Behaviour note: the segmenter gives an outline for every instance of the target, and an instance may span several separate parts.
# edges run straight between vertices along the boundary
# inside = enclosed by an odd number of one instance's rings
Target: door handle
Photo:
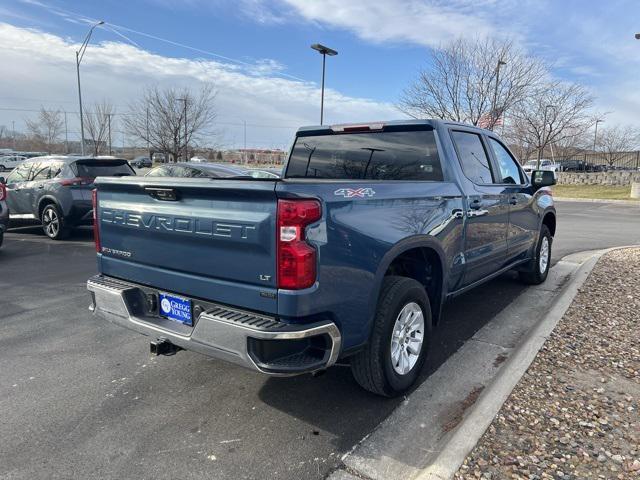
[[[509,202],[511,206],[512,205],[517,205],[518,203],[517,197],[513,196],[515,197],[511,197]]]

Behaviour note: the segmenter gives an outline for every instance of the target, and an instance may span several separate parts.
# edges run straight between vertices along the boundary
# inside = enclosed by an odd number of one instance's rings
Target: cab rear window
[[[303,136],[297,137],[290,157],[285,178],[308,178],[358,180],[358,179],[385,180],[443,181],[443,175],[433,130],[419,130],[417,131],[393,131]]]

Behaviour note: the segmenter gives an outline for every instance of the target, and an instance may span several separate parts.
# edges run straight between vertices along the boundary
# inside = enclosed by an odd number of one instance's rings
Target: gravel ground
[[[613,252],[602,258],[596,266],[551,336],[479,442],[456,474],[455,479],[630,479],[640,479],[640,248]]]

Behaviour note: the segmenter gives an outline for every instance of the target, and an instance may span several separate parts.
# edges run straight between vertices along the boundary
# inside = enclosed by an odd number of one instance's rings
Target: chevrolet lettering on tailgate
[[[101,209],[101,222],[135,228],[151,230],[168,231],[215,237],[223,237],[235,239],[244,239],[251,240],[255,234],[256,227],[252,225],[219,222],[212,219],[202,218],[181,217],[167,215],[147,214],[122,210],[108,209]]]

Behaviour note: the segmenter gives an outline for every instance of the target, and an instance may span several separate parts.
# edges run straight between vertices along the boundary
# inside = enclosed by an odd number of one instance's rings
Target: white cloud
[[[281,0],[294,9],[307,20],[353,31],[362,39],[376,43],[391,42],[408,42],[430,47],[436,46],[462,35],[482,36],[500,33],[491,24],[483,18],[482,12],[486,4],[494,4],[494,0],[478,0],[472,7],[469,2],[434,0],[428,2],[421,0],[402,0],[364,1],[324,0],[320,2],[305,0]]]
[[[253,68],[211,60],[164,57],[121,42],[104,42],[90,45],[81,67],[83,95],[85,106],[107,97],[117,106],[119,112],[124,112],[127,106],[141,91],[145,85],[198,87],[202,82],[212,82],[217,92],[216,102],[219,124],[216,128],[223,133],[222,141],[228,146],[241,146],[243,137],[242,120],[247,122],[247,138],[249,146],[287,146],[297,126],[318,123],[320,93],[316,84],[271,76],[285,67],[268,59],[257,62]],[[76,111],[75,44],[57,36],[0,22],[0,62],[5,66],[0,81],[0,103],[5,106],[17,106],[21,108],[38,108],[41,103],[48,107]],[[331,123],[395,118],[403,116],[391,105],[364,98],[350,97],[329,89],[325,96],[325,120]],[[18,131],[29,113],[0,111],[0,124],[9,125],[15,119]],[[71,129],[77,131],[75,115],[70,115]]]

